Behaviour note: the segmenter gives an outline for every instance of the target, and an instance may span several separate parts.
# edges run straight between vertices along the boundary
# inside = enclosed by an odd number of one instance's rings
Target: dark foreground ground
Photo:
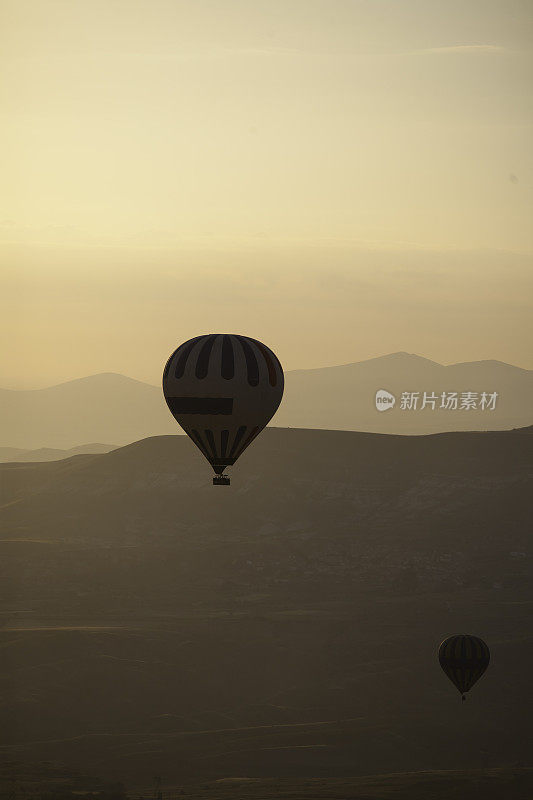
[[[3,490],[0,577],[4,627],[0,633],[0,749],[6,797],[25,798],[53,784],[55,773],[28,780],[46,762],[99,779],[64,790],[112,797],[115,783],[123,782],[130,797],[154,797],[154,776],[160,776],[164,796],[259,798],[350,798],[531,797],[531,666],[533,659],[531,526],[531,436],[527,431],[404,437],[338,432],[270,429],[242,459],[229,487],[213,487],[201,458],[184,437],[156,437],[107,454],[80,456],[60,462],[1,465],[0,476]],[[464,704],[435,661],[440,640],[455,632],[472,632],[488,641],[493,656],[489,669]]]
[[[198,783],[183,783],[173,786],[159,785],[128,787],[69,773],[64,768],[50,764],[37,764],[32,768],[11,762],[1,765],[0,800],[92,800],[148,800],[158,795],[164,800],[298,800],[441,800],[469,798],[488,800],[531,800],[533,787],[533,769],[524,768],[459,771],[431,771],[345,778],[258,778],[236,777]]]

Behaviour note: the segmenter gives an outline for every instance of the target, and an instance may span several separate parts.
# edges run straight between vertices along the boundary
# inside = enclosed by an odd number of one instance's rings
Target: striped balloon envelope
[[[441,643],[438,653],[439,662],[443,670],[461,694],[464,701],[465,695],[474,685],[487,669],[490,661],[490,652],[486,643],[475,635],[453,635]]]
[[[163,375],[163,393],[172,415],[210,463],[216,475],[212,482],[216,485],[226,485],[231,482],[224,472],[225,468],[232,465],[272,418],[281,401],[284,387],[284,374],[278,358],[266,345],[250,337],[233,334],[209,334],[190,339],[178,347],[167,361]]]

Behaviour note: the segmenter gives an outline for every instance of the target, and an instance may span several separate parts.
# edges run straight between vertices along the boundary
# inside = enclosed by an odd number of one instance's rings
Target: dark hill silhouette
[[[361,430],[388,433],[422,434],[449,430],[484,430],[507,429],[532,424],[533,372],[496,361],[482,361],[445,366],[413,354],[396,353],[365,361],[338,366],[286,372],[285,396],[274,419],[275,425],[329,429]],[[2,446],[26,449],[47,448],[67,449],[83,442],[113,442],[120,445],[152,435],[180,432],[166,407],[161,388],[112,373],[87,377],[49,388],[29,391],[0,390],[0,415],[3,423]],[[400,398],[403,391],[433,392],[440,396],[442,392],[499,392],[495,411],[425,409],[416,411],[400,410]],[[395,394],[398,402],[392,410],[378,412],[375,407],[375,394],[378,389],[385,389]]]
[[[267,800],[286,798],[293,800],[391,800],[448,800],[452,798],[479,798],[485,800],[530,800],[533,783],[533,769],[516,767],[472,770],[426,771],[340,778],[264,778],[234,777],[198,782],[180,782],[174,786],[162,781],[163,797],[167,800]],[[0,791],[8,798],[20,798],[24,800],[40,800],[45,797],[55,800],[92,800],[95,796],[102,800],[134,800],[154,797],[155,778],[150,784],[123,786],[118,782],[106,783],[100,779],[81,774],[56,763],[44,762],[28,765],[12,761],[0,766]]]
[[[84,454],[106,453],[115,448],[115,446],[97,443],[81,445],[64,450],[53,448],[41,448],[34,450],[25,450],[21,448],[0,447],[0,462],[31,462],[54,461],[69,458],[75,455]]]
[[[153,437],[101,455],[82,455],[56,462],[1,465],[2,517],[0,576],[4,628],[0,635],[4,700],[0,710],[0,754],[16,762],[62,761],[86,772],[137,786],[149,786],[153,775],[163,775],[167,784],[233,777],[326,778],[413,771],[510,769],[529,762],[531,631],[531,437],[529,432],[448,433],[419,437],[271,428],[245,453],[234,470],[231,487],[213,487],[208,466],[185,436]],[[464,705],[438,666],[435,650],[442,639],[454,632],[473,632],[489,643],[494,659]]]
[[[448,800],[452,798],[482,798],[488,800],[530,800],[533,786],[533,769],[515,767],[471,770],[426,771],[340,778],[266,778],[232,777],[199,782],[186,780],[174,785],[162,780],[161,786],[165,800],[236,800],[278,800],[285,797],[294,800],[429,800]],[[9,761],[0,764],[0,796],[25,800],[40,800],[44,797],[60,800],[92,800],[95,796],[102,800],[134,800],[153,797],[156,778],[147,784],[123,786],[122,782],[106,782],[55,762],[24,763]]]

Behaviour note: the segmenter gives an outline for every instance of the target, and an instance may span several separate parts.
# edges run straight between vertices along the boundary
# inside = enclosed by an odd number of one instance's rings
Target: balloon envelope
[[[168,407],[176,420],[210,463],[216,474],[222,476],[225,467],[233,465],[242,453],[272,418],[282,399],[284,384],[283,370],[277,357],[267,346],[252,338],[234,334],[210,334],[191,339],[179,346],[168,359],[163,375],[163,391]],[[230,482],[225,478],[213,482]]]
[[[463,695],[471,689],[488,667],[490,660],[490,652],[486,643],[480,638],[470,635],[455,635],[448,638],[441,643],[438,654],[440,664],[443,670],[459,691]]]

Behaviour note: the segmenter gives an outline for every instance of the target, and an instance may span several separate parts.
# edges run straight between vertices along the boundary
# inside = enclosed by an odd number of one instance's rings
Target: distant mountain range
[[[485,361],[462,363],[445,366],[413,354],[400,352],[372,359],[340,366],[287,372],[284,399],[273,421],[275,426],[355,430],[384,433],[423,434],[455,430],[495,430],[526,426],[533,421],[533,372],[498,361]],[[180,432],[165,406],[161,388],[114,373],[102,373],[40,390],[0,390],[0,414],[2,421],[1,446],[22,449],[51,448],[68,449],[86,442],[110,442],[121,445],[149,436]],[[395,396],[395,406],[385,411],[377,411],[375,400],[378,389]],[[497,394],[494,410],[479,408],[482,393]],[[416,409],[402,408],[402,393],[418,393]],[[461,409],[461,395],[470,392],[478,408]],[[450,395],[457,392],[458,408],[440,408]],[[425,392],[429,401],[422,410]]]
[[[89,442],[113,442],[119,446],[153,434],[175,433],[177,427],[169,413],[160,388],[118,374],[104,373],[75,380],[45,389],[20,391],[0,390],[0,416],[2,423],[1,445],[26,449],[47,448],[67,449]]]
[[[77,455],[108,453],[116,447],[114,445],[110,445],[96,443],[92,444],[82,445],[67,449],[49,448],[40,448],[33,450],[11,447],[0,447],[0,463],[19,462],[41,462],[61,460]]]
[[[288,371],[285,397],[275,419],[277,426],[355,430],[382,433],[423,434],[457,430],[495,430],[526,426],[533,422],[533,372],[501,362],[491,360],[461,363],[445,366],[413,354],[400,352],[369,360],[335,367]],[[381,389],[395,396],[395,406],[385,411],[376,410],[375,395]],[[498,394],[494,411],[479,409],[482,392]],[[461,410],[461,395],[468,392],[475,394],[477,409]],[[416,409],[401,409],[402,393],[418,395]],[[454,391],[458,396],[457,410],[441,408],[443,392],[447,402]],[[429,402],[423,410],[424,391],[429,399],[434,396],[434,409]]]

